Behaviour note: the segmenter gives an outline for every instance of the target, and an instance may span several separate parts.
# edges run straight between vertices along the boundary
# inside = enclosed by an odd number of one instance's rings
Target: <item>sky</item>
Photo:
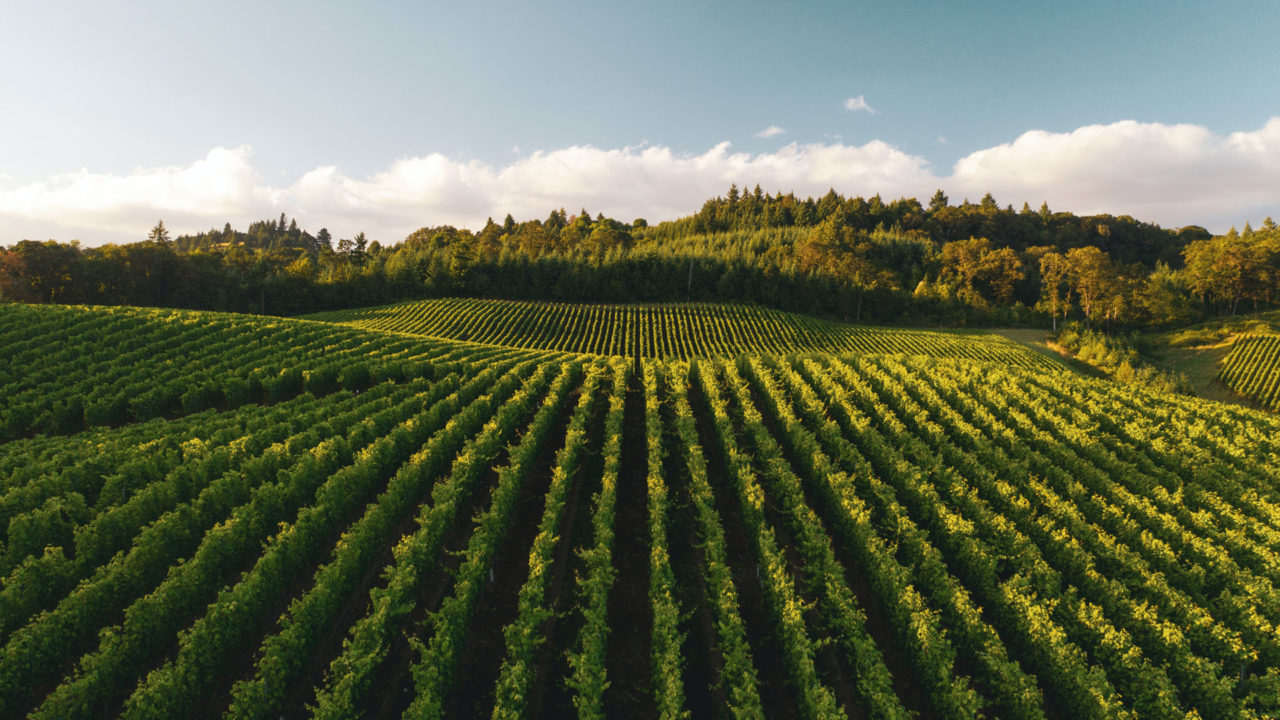
[[[0,245],[24,239],[80,239],[85,245],[141,240],[159,218],[177,234],[289,215],[307,229],[395,242],[419,227],[450,224],[478,229],[488,217],[544,218],[555,207],[654,222],[690,214],[731,184],[815,196],[831,188],[847,195],[927,198],[941,187],[955,203],[991,192],[1000,204],[1127,215],[1173,228],[1194,223],[1218,232],[1280,212],[1280,4],[1269,0],[1082,2],[748,2],[242,2],[196,3],[8,0],[0,11]]]

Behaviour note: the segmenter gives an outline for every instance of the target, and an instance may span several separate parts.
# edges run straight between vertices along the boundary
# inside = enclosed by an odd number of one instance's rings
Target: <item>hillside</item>
[[[1222,360],[1219,377],[1223,384],[1242,397],[1249,399],[1266,408],[1274,410],[1280,408],[1280,335],[1251,335],[1240,337],[1232,344],[1230,351]]]
[[[529,356],[498,347],[479,350],[428,339],[365,332],[351,328],[245,315],[161,309],[45,306],[0,304],[0,389],[7,401],[0,411],[0,438],[32,431],[59,432],[195,412],[214,407],[231,408],[250,402],[275,402],[307,390],[321,396],[341,387],[356,391],[381,380],[403,380],[431,374],[433,363],[449,363],[470,352],[477,358]]]
[[[442,301],[370,311],[351,323],[402,323],[396,332],[305,320],[130,308],[0,305],[0,380],[9,435],[0,452],[0,718],[155,718],[690,717],[1271,717],[1280,711],[1280,420],[1271,414],[1081,377],[1014,343],[985,335],[851,328],[728,306],[538,306]],[[629,319],[644,319],[646,354],[636,375],[632,358],[591,353],[624,348]],[[524,316],[523,337],[498,331]]]
[[[1250,315],[1221,317],[1169,331],[1145,334],[1140,338],[1151,363],[1163,370],[1185,376],[1193,389],[1201,397],[1253,407],[1272,408],[1266,395],[1266,378],[1277,373],[1279,357],[1253,352],[1258,346],[1248,348],[1254,336],[1272,336],[1280,334],[1280,312],[1270,311]],[[1247,367],[1241,363],[1246,354],[1250,356]]]
[[[307,315],[307,319],[345,324],[354,327],[517,347],[612,355],[632,356],[637,348],[645,358],[684,359],[701,356],[732,357],[742,353],[779,353],[806,352],[902,354],[983,360],[1023,367],[1055,365],[996,334],[948,332],[848,325],[760,307],[723,304],[608,305],[552,303],[448,298],[361,309]]]

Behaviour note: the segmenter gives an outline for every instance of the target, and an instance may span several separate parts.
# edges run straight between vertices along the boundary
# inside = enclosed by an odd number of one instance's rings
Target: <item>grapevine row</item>
[[[582,353],[684,359],[701,356],[734,356],[743,352],[782,352],[806,351],[921,354],[995,361],[1026,367],[1048,367],[1051,363],[998,336],[850,326],[759,307],[704,304],[628,305],[621,306],[446,298],[381,307],[316,314],[309,318],[361,328],[524,348],[535,348]]]

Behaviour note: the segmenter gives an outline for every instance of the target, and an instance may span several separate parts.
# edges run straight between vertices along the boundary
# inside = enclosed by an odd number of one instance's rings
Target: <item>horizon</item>
[[[475,225],[426,225],[415,228],[405,237],[391,240],[369,237],[362,230],[352,234],[364,234],[369,242],[376,242],[386,248],[404,243],[415,231],[443,227],[452,227],[457,230],[478,233],[490,221],[502,226],[505,216],[510,215],[517,225],[526,222],[546,222],[548,215],[558,212],[564,213],[566,220],[572,223],[585,209],[592,218],[602,215],[611,220],[631,226],[638,221],[643,221],[645,227],[652,228],[662,223],[684,220],[697,216],[698,209],[670,219],[654,221],[639,216],[632,218],[611,216],[582,207],[573,210],[563,206],[548,208],[546,214],[518,217],[511,213],[504,213],[500,216],[487,216],[485,220]],[[222,227],[213,226],[191,232],[174,233],[164,218],[160,218],[148,228],[148,234],[159,224],[163,224],[171,239],[176,240],[183,237],[193,237],[212,232],[222,232],[229,225],[231,230],[237,232],[248,232],[251,226],[257,223],[277,223],[282,218],[297,225],[298,230],[313,237],[321,230],[329,231],[334,243],[342,237],[330,231],[327,225],[312,227],[300,222],[286,210],[274,217],[262,217],[251,220],[241,227],[226,221]],[[1132,217],[1124,214],[1109,214],[1105,213],[1089,214],[1076,213],[1067,208],[1050,208],[1054,216],[1061,213],[1080,218],[1099,217]],[[905,196],[891,198],[879,197],[887,205],[901,200],[916,201],[925,212],[929,213],[928,198]],[[976,206],[981,204],[982,198],[975,199],[968,196],[958,199],[947,196],[949,207]],[[1146,223],[1174,233],[1193,228],[1209,230],[1200,225],[1164,226],[1154,223],[1149,223],[1141,218],[1131,218],[1141,223]],[[798,202],[819,201],[825,193],[812,195],[793,195]],[[789,196],[788,192],[776,191],[770,192],[761,187],[763,197]],[[97,247],[101,245],[84,243],[79,238],[66,241],[48,238],[58,242],[73,242],[85,247]],[[726,199],[727,194],[719,193],[707,198],[703,202]],[[750,187],[742,187],[732,183],[744,196],[754,190]],[[997,205],[1002,212],[1010,209],[1011,203],[1000,204],[997,198]],[[1256,223],[1245,222],[1241,226],[1252,224],[1255,228],[1271,217],[1267,216]],[[1217,235],[1237,232],[1241,229],[1233,226]],[[145,242],[148,238],[144,237],[119,243]],[[864,200],[870,200],[872,196],[856,196]],[[1039,212],[1040,207],[1031,206],[1032,212]],[[1014,212],[1021,212],[1021,208],[1013,207]],[[846,200],[856,197],[841,195]]]
[[[924,199],[941,188],[954,203],[991,193],[1001,206],[1029,204],[1082,215],[1126,215],[1170,229],[1196,224],[1218,234],[1280,213],[1280,110],[1260,88],[1275,86],[1280,48],[1250,38],[1280,22],[1280,5],[1240,0],[1208,7],[1192,2],[1034,7],[1002,2],[969,7],[914,1],[887,8],[821,3],[780,11],[762,3],[627,8],[567,2],[532,9],[509,1],[442,9],[390,2],[367,8],[235,2],[212,8],[182,8],[151,1],[112,9],[79,0],[64,5],[19,5],[0,28],[0,69],[8,89],[0,110],[0,246],[26,239],[80,240],[86,246],[139,240],[161,218],[176,236],[288,214],[305,227],[394,244],[419,227],[447,225],[477,229],[489,217],[539,218],[553,208],[587,208],[614,218],[655,223],[687,216],[732,184],[816,198],[830,189],[847,196]],[[248,50],[228,52],[233,37]]]

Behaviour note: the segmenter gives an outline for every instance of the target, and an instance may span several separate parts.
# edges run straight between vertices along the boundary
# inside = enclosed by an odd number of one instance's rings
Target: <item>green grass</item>
[[[1280,311],[1270,311],[1252,315],[1217,318],[1185,328],[1143,335],[1144,350],[1151,363],[1160,369],[1184,375],[1198,397],[1250,407],[1260,407],[1255,398],[1238,392],[1223,382],[1221,378],[1225,361],[1239,338],[1250,335],[1280,334]]]
[[[1280,309],[1251,315],[1216,318],[1202,323],[1161,333],[1151,334],[1154,343],[1176,348],[1209,347],[1231,342],[1238,335],[1257,334],[1280,334]]]

